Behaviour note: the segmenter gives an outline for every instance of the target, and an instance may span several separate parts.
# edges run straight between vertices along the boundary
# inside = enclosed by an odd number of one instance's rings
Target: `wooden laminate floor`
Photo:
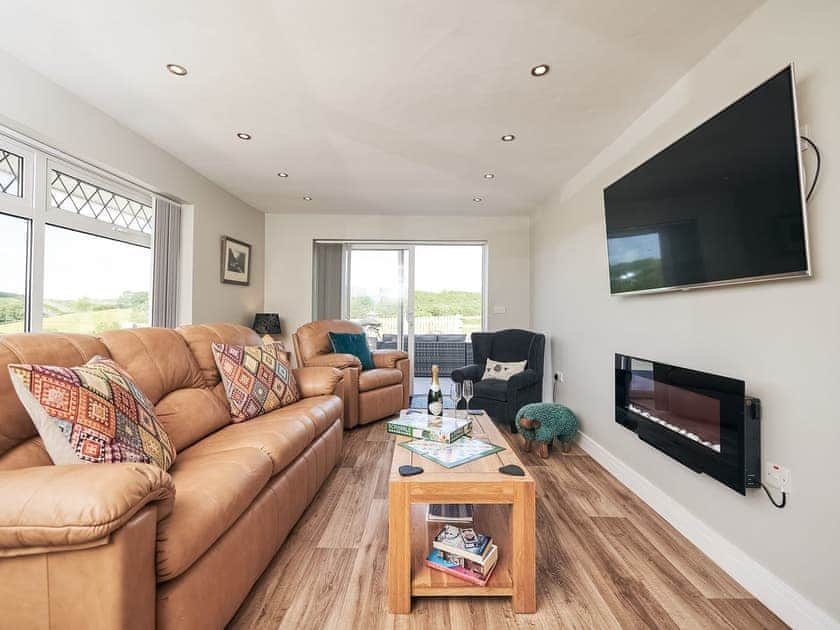
[[[230,628],[286,629],[355,628],[361,629],[560,628],[782,628],[786,625],[579,448],[563,454],[556,448],[548,460],[521,451],[519,438],[503,431],[537,482],[537,614],[515,615],[507,598],[416,598],[411,615],[391,616],[387,611],[386,580],[387,520],[387,479],[394,441],[380,422],[345,433],[344,457],[232,620]]]

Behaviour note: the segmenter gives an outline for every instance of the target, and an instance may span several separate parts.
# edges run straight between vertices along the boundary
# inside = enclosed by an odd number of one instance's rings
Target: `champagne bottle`
[[[439,382],[439,370],[438,365],[432,365],[432,380],[427,399],[427,414],[435,416],[442,416],[443,408],[443,394]]]

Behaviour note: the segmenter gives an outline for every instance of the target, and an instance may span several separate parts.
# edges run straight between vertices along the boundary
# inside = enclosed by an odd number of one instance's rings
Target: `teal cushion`
[[[367,370],[374,369],[373,359],[367,344],[366,335],[363,333],[342,333],[328,332],[334,353],[351,354],[359,358],[363,370]]]

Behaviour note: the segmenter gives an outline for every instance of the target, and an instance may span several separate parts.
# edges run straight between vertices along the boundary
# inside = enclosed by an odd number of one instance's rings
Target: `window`
[[[23,178],[22,174],[24,158],[22,157],[4,149],[0,148],[0,192],[17,197],[23,197]]]
[[[59,171],[53,169],[50,192],[53,207],[85,216],[120,227],[151,235],[152,231],[152,207],[146,205]]]
[[[27,296],[29,221],[21,218],[0,214],[0,273],[0,334],[23,332],[26,327],[28,302]]]
[[[44,294],[42,327],[43,331],[93,334],[107,330],[149,325],[149,300],[151,276],[151,249],[144,247],[47,224],[45,232]]]
[[[49,148],[33,148],[28,140],[17,141],[0,130],[0,313],[0,335],[14,332],[41,331],[94,334],[105,330],[149,325],[152,276],[152,235],[154,227],[153,198],[146,191],[98,170],[78,167],[75,160],[55,157]]]

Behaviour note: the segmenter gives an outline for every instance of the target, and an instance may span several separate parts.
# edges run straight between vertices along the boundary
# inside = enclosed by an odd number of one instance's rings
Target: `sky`
[[[483,248],[479,246],[433,245],[418,245],[415,249],[415,289],[421,291],[432,291],[455,290],[481,292],[483,273]],[[399,282],[398,253],[392,250],[354,250],[352,254],[351,269],[351,283],[353,293],[379,294],[382,288],[393,288],[394,290],[385,292],[395,294]]]
[[[65,300],[86,297],[97,299],[110,299],[118,297],[123,291],[149,291],[151,279],[151,249],[144,248],[47,225],[45,237],[45,299]],[[26,279],[26,221],[0,213],[0,292],[23,293]]]

